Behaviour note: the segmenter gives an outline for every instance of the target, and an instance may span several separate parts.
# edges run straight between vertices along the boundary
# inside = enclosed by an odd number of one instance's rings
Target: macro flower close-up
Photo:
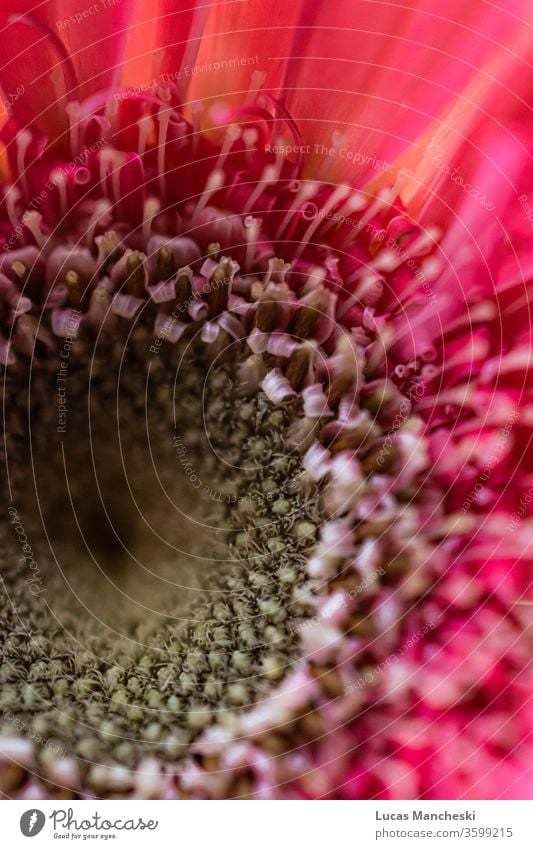
[[[533,503],[532,362],[533,224],[531,10],[521,2],[394,0],[213,0],[209,2],[114,0],[0,1],[0,374],[2,390],[0,561],[0,790],[4,799],[395,800],[529,799],[533,793],[532,558]]]

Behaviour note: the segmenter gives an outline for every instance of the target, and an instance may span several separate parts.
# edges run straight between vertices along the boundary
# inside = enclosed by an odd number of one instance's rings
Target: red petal
[[[122,49],[131,8],[131,0],[96,0],[92,3],[82,0],[49,0],[37,6],[27,0],[4,0],[0,41],[2,60],[0,80],[9,109],[24,123],[35,123],[55,140],[68,128],[68,122],[65,109],[68,100],[82,100],[110,86],[120,69]]]

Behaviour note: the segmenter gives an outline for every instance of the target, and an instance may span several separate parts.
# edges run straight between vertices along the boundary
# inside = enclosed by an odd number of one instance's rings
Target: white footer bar
[[[434,849],[447,846],[454,849],[474,849],[492,847],[500,849],[533,849],[533,831],[530,801],[476,802],[436,801],[429,802],[315,801],[182,801],[117,801],[36,802],[34,807],[28,802],[8,801],[3,803],[0,834],[2,846],[44,848],[71,844],[122,847],[184,847],[196,849],[311,849],[393,849]]]

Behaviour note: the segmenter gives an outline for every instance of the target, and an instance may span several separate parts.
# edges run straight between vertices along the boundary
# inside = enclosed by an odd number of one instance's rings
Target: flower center
[[[352,657],[376,661],[376,636],[398,619],[397,598],[417,599],[432,578],[428,567],[413,580],[414,563],[427,564],[442,539],[440,493],[425,485],[424,496],[433,530],[413,545],[414,513],[419,514],[418,477],[425,467],[424,426],[413,410],[434,375],[430,347],[397,362],[412,330],[398,322],[414,290],[427,245],[382,195],[367,203],[358,192],[293,179],[295,169],[270,161],[247,184],[240,169],[251,150],[238,148],[235,164],[228,164],[237,133],[221,148],[194,203],[188,196],[161,202],[178,191],[173,172],[165,176],[161,154],[125,155],[107,146],[49,182],[47,199],[66,215],[71,191],[76,199],[73,230],[49,229],[46,217],[32,209],[23,214],[22,245],[3,256],[0,283],[0,355],[5,363],[7,501],[11,506],[2,544],[6,550],[2,723],[4,734],[39,735],[42,742],[33,769],[54,783],[102,794],[132,788],[132,773],[145,755],[154,755],[171,770],[186,757],[190,775],[208,774],[226,740],[261,734],[263,750],[277,755],[287,743],[275,726],[297,721],[296,739],[322,734],[321,705],[341,697],[342,711],[356,710],[348,688],[357,670]],[[162,194],[137,203],[138,176]],[[177,133],[167,151],[169,163],[191,141]],[[403,283],[396,303],[385,284],[396,273]],[[16,198],[7,189],[6,202],[15,221]],[[378,302],[391,321],[375,320]]]
[[[58,746],[90,762],[134,765],[147,749],[173,761],[200,732],[230,709],[245,709],[284,676],[297,654],[297,631],[305,610],[292,596],[306,582],[305,559],[317,533],[319,487],[302,477],[301,450],[290,430],[302,416],[301,403],[292,399],[275,407],[262,390],[239,378],[239,367],[248,355],[245,343],[222,332],[215,346],[203,342],[196,327],[175,347],[154,339],[147,315],[141,315],[122,335],[90,342],[82,333],[58,343],[55,352],[34,360],[28,390],[31,410],[22,451],[10,450],[13,481],[18,481],[17,512],[32,550],[34,567],[11,546],[9,570],[10,592],[3,624],[8,629],[3,706]],[[10,434],[15,434],[27,408],[20,395],[21,374],[11,373]],[[89,783],[97,786],[109,773],[87,765]],[[35,601],[28,610],[28,587]],[[31,475],[28,471],[28,447],[31,451]]]

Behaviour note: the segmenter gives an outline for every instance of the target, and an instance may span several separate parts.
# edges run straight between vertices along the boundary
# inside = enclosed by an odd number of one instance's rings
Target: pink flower
[[[37,798],[55,793],[173,798],[528,798],[531,793],[531,540],[533,495],[530,310],[532,191],[529,163],[529,36],[523,6],[416,3],[414,7],[349,0],[335,4],[258,2],[147,5],[103,0],[9,7],[2,22],[3,178],[0,214],[0,346],[6,414],[7,519],[1,532],[6,592],[2,605],[1,790],[10,797]]]

